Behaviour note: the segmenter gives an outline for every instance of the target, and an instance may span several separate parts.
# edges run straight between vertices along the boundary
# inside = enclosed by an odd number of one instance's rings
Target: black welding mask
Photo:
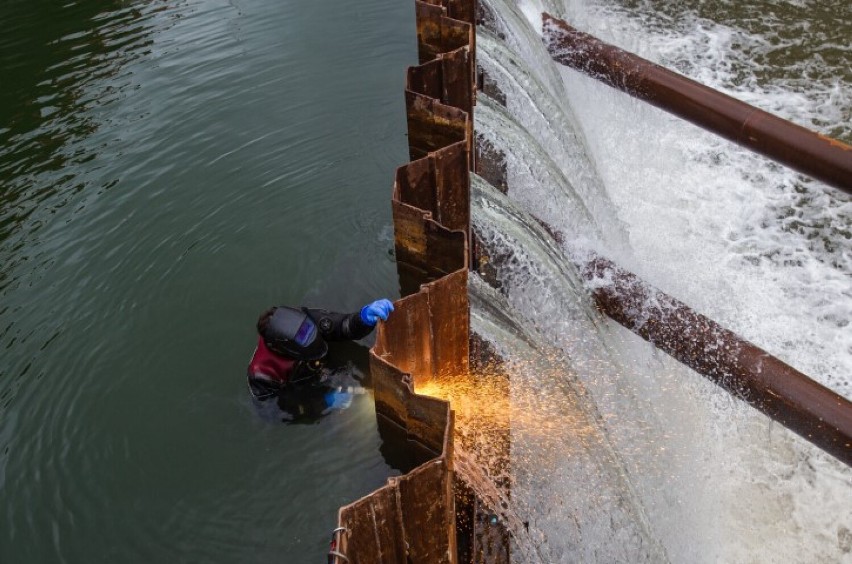
[[[294,308],[280,306],[275,309],[262,336],[267,347],[275,353],[298,360],[314,360],[322,358],[327,353],[328,347],[313,320],[304,311]]]

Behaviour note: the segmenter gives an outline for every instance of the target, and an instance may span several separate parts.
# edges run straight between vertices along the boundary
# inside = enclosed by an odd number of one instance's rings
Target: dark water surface
[[[255,340],[253,325],[259,312],[273,303],[304,303],[351,310],[376,297],[397,295],[389,198],[393,169],[407,160],[402,86],[405,66],[416,62],[413,4],[390,0],[293,2],[225,0],[61,2],[10,0],[0,6],[0,384],[0,562],[321,562],[338,507],[370,492],[394,472],[381,457],[371,395],[357,396],[351,408],[310,425],[267,424],[249,403],[243,374]]]

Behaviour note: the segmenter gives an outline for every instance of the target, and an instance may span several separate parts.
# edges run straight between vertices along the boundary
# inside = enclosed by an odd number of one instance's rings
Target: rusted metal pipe
[[[633,274],[622,269],[606,259],[597,258],[584,265],[583,274],[592,284],[594,301],[602,312],[672,356],[848,465],[852,467],[852,402],[809,378],[802,373],[673,298],[646,284]]]
[[[574,29],[565,22],[544,13],[543,18],[544,40],[553,60],[585,73],[605,83],[796,170],[852,194],[852,146],[811,131],[714,90],[635,55],[603,42],[592,36]]]
[[[851,466],[852,460],[852,403],[709,319],[693,311],[684,304],[650,287],[635,275],[599,256],[590,261],[576,264],[587,280],[594,281],[592,295],[599,310],[740,398],[744,399],[768,415]],[[505,185],[505,155],[494,153],[492,166],[485,171],[487,180],[495,186]],[[496,257],[477,257],[473,262],[482,278],[499,288],[493,269]],[[565,240],[563,234],[536,218],[548,233],[560,244]],[[481,244],[474,238],[477,256],[482,253]]]

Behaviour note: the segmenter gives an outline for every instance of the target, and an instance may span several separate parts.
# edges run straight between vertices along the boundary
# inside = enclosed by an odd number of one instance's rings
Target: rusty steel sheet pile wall
[[[410,162],[397,170],[391,200],[395,233],[395,248],[403,296],[388,320],[379,326],[370,362],[379,425],[391,425],[402,431],[410,448],[432,458],[407,474],[389,479],[386,486],[340,510],[330,561],[367,564],[422,563],[453,563],[457,562],[453,462],[454,415],[447,401],[416,394],[417,388],[435,380],[469,372],[470,345],[467,282],[469,260],[470,182],[474,91],[474,0],[415,1],[419,66],[408,69],[405,93]]]

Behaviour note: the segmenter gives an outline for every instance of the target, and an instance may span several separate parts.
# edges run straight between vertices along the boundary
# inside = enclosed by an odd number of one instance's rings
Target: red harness
[[[291,377],[297,361],[293,359],[278,355],[269,350],[262,337],[259,337],[257,346],[248,368],[248,373],[250,378],[254,378],[278,382],[282,386],[288,383]]]

